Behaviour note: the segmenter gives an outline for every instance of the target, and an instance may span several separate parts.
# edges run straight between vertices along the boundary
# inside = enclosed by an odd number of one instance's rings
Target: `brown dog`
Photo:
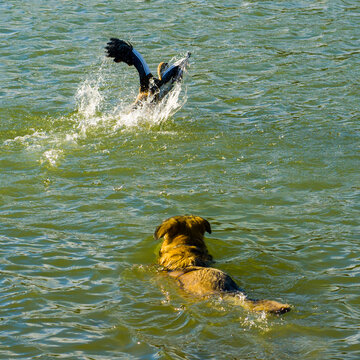
[[[204,239],[205,231],[211,234],[211,228],[208,221],[198,216],[175,216],[164,221],[155,231],[155,239],[165,238],[160,250],[158,262],[170,276],[175,278],[179,284],[184,290],[197,296],[222,295],[228,297],[239,299],[240,305],[249,310],[256,311],[263,311],[272,313],[281,314],[290,311],[290,305],[268,300],[254,300],[247,298],[243,291],[237,285],[227,273],[212,267],[209,267],[212,262],[212,257],[208,252]]]

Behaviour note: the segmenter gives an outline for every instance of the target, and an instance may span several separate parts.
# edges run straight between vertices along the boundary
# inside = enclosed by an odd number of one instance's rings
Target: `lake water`
[[[94,1],[80,2],[41,0],[17,1],[0,2],[1,26],[0,103],[0,282],[0,359],[360,359],[360,257],[359,253],[360,177],[359,145],[360,3],[356,0],[288,1]],[[294,309],[281,317],[250,313],[218,299],[197,299],[182,293],[172,281],[158,272],[155,265],[159,242],[152,239],[156,226],[171,215],[196,214],[209,220],[213,230],[206,240],[219,268],[227,272],[254,298],[267,298],[290,303]],[[130,40],[145,58],[154,73],[158,62],[178,59],[191,50],[191,65],[182,83],[163,106],[150,111],[128,111],[139,89],[136,69],[107,60],[103,49],[110,36]]]

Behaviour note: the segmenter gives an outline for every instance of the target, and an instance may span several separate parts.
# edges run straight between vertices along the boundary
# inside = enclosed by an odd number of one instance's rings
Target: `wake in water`
[[[5,140],[3,144],[6,147],[24,146],[28,152],[40,157],[38,161],[42,164],[52,167],[56,167],[65,154],[66,149],[74,147],[80,139],[86,139],[94,130],[103,134],[114,134],[120,129],[151,127],[158,125],[166,121],[180,109],[186,103],[186,89],[182,89],[182,83],[177,82],[169,93],[159,102],[155,104],[145,101],[142,106],[135,108],[130,104],[130,99],[116,99],[109,102],[110,97],[114,98],[113,91],[109,85],[110,79],[114,77],[109,72],[108,60],[104,59],[96,71],[87,75],[86,79],[80,84],[75,94],[76,109],[72,115],[55,118],[45,118],[46,122],[50,121],[53,125],[50,130],[46,131],[42,129],[32,129],[30,134]],[[122,89],[123,93],[129,93],[128,89]]]

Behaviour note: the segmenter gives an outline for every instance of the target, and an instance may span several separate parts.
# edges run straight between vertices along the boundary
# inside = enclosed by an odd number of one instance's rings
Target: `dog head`
[[[192,237],[204,236],[205,232],[211,233],[211,228],[209,222],[201,217],[197,216],[189,215],[191,216],[175,216],[163,221],[161,225],[156,228],[154,235],[155,239],[157,240],[163,237],[168,241],[175,237],[179,235],[183,235],[187,236]]]
[[[165,238],[159,253],[159,264],[168,270],[183,269],[190,266],[208,266],[213,258],[209,254],[204,241],[204,236],[205,232],[211,233],[211,228],[208,221],[200,217],[191,215],[192,216],[178,216],[172,217],[164,221],[155,231],[154,235],[155,239]]]

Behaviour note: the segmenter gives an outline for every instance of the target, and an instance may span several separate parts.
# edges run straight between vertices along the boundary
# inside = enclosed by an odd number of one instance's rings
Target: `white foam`
[[[144,125],[153,126],[158,125],[164,122],[177,112],[186,102],[186,91],[181,98],[180,96],[182,89],[181,84],[177,83],[171,91],[157,104],[146,103],[139,107],[134,109],[118,109],[118,112],[113,113],[116,120],[113,130],[116,131],[120,128],[125,127],[136,127]]]
[[[16,144],[20,144],[24,145],[28,147],[36,147],[38,143],[42,141],[48,137],[46,133],[42,131],[31,129],[30,130],[34,132],[33,133],[22,136],[18,136],[12,139],[8,139],[4,141],[4,145],[7,146],[15,145]]]
[[[57,162],[63,153],[63,150],[59,149],[51,149],[44,152],[40,160],[41,165],[42,164],[47,163],[51,166],[55,167],[57,164]]]

